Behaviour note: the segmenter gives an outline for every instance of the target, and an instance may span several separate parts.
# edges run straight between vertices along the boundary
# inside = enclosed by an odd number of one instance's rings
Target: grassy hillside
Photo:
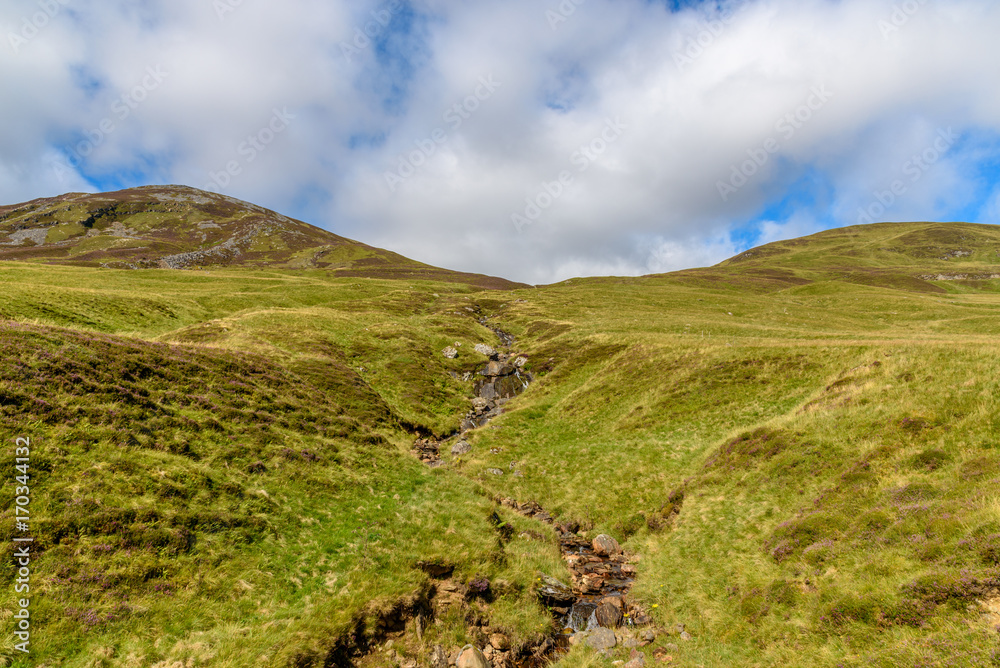
[[[162,268],[197,269],[208,267],[257,267],[303,269],[321,268],[345,276],[430,280],[463,283],[496,290],[525,286],[494,277],[450,271],[413,261],[398,254],[350,240],[259,206],[229,197],[182,186],[149,186],[95,194],[74,193],[14,205],[0,206],[0,260],[24,260],[85,266],[134,269]]]
[[[559,519],[581,522],[587,535],[610,532],[639,560],[635,599],[653,615],[659,638],[645,652],[665,647],[678,666],[975,666],[995,664],[1000,606],[1000,420],[997,408],[1000,228],[916,223],[847,228],[752,250],[717,267],[635,279],[578,279],[537,289],[482,293],[459,283],[348,278],[323,270],[226,268],[205,273],[0,263],[2,437],[31,436],[33,532],[39,542],[33,576],[35,666],[348,665],[338,650],[352,634],[375,635],[380,617],[418,608],[438,579],[428,562],[455,568],[454,582],[490,581],[491,599],[471,597],[438,623],[399,627],[395,650],[426,665],[429,647],[481,641],[484,630],[502,630],[516,643],[531,643],[552,630],[552,619],[531,594],[538,570],[566,578],[551,528],[500,508],[498,497],[537,502]],[[408,453],[415,434],[451,434],[469,406],[472,385],[461,377],[486,362],[470,348],[497,340],[481,319],[512,333],[536,380],[497,420],[467,435],[473,452],[429,470]],[[3,579],[12,584],[13,490],[3,486]],[[608,660],[576,647],[560,665],[611,666]],[[378,651],[357,665],[399,666],[393,652]],[[10,586],[0,614],[12,615],[14,594]],[[449,361],[440,350],[457,342],[459,357]],[[5,480],[14,478],[13,457],[6,457]],[[685,624],[692,640],[678,638],[675,625]],[[0,657],[18,660],[10,641]]]

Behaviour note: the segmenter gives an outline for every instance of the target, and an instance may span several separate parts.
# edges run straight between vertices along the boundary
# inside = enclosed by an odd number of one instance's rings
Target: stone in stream
[[[617,639],[613,630],[605,628],[597,628],[588,635],[586,641],[587,645],[594,649],[599,651],[614,648],[617,644]]]
[[[605,534],[600,534],[592,541],[592,548],[597,556],[609,556],[619,554],[621,549],[617,541],[613,538]]]
[[[540,574],[538,580],[536,594],[545,604],[555,606],[567,606],[572,605],[576,598],[575,594],[571,588],[552,577],[544,574]]]
[[[596,620],[601,627],[612,629],[616,628],[621,625],[623,614],[621,608],[609,603],[601,603],[596,609]]]
[[[462,650],[456,662],[456,668],[491,668],[484,655],[479,649],[471,645],[466,645]]]

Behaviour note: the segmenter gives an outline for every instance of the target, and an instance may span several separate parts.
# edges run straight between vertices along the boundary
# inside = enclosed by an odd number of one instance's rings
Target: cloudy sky
[[[5,0],[0,6],[0,203],[11,203],[73,191],[101,191],[155,183],[185,184],[247,199],[341,234],[436,265],[541,283],[594,274],[634,275],[712,264],[754,245],[834,227],[875,221],[946,220],[1000,223],[1000,88],[998,82],[1000,3],[988,0],[751,0],[739,2],[688,2],[644,0],[350,0]]]

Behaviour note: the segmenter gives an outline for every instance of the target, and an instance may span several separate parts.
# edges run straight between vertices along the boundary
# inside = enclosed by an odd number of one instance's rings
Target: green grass
[[[576,279],[552,286],[508,292],[477,292],[462,284],[346,277],[315,270],[116,271],[20,264],[1,264],[0,402],[5,443],[23,434],[34,438],[32,505],[41,554],[33,564],[37,664],[70,666],[215,665],[319,665],[361,620],[369,634],[379,616],[427,594],[431,581],[417,561],[452,563],[459,582],[483,575],[499,585],[492,605],[456,613],[426,630],[424,646],[471,641],[466,614],[477,614],[521,644],[538,638],[552,623],[530,594],[538,569],[565,578],[551,529],[497,507],[497,496],[537,501],[559,518],[579,521],[590,533],[610,532],[641,558],[634,595],[663,630],[685,623],[693,641],[662,633],[655,646],[676,642],[673,666],[831,666],[992,665],[997,637],[978,605],[1000,594],[1000,444],[997,279],[925,281],[924,274],[992,272],[1000,236],[994,227],[915,225],[860,227],[777,244],[710,269],[635,279]],[[432,472],[408,454],[414,431],[448,435],[468,409],[469,385],[459,378],[484,360],[470,349],[495,337],[476,320],[482,316],[513,334],[537,381],[491,424],[468,435],[474,451]],[[11,583],[12,490],[5,485],[1,521],[4,580]],[[577,648],[561,665],[611,665]],[[495,511],[515,532],[505,539],[489,517]],[[411,628],[403,654],[423,658]],[[460,357],[447,361],[440,349],[458,342]],[[2,465],[6,481],[14,475],[10,456]],[[363,665],[389,665],[382,654]],[[0,655],[16,661],[11,642]],[[12,587],[1,609],[12,610]]]

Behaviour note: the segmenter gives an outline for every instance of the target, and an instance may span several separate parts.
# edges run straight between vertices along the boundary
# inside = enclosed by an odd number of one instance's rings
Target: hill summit
[[[115,192],[93,194],[73,193],[0,207],[0,260],[18,260],[125,269],[191,269],[213,267],[263,267],[289,269],[327,269],[346,276],[433,280],[464,283],[487,289],[507,289],[525,286],[495,277],[450,271],[411,260],[395,253],[357,242],[253,204],[230,197],[188,187],[171,185],[139,187]]]

